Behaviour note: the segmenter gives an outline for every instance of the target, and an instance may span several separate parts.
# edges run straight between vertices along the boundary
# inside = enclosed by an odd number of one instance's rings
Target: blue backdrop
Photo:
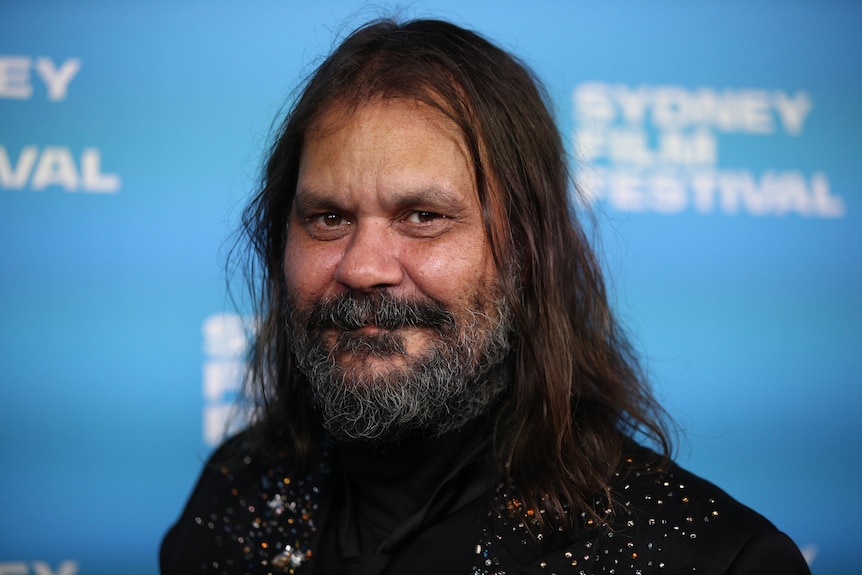
[[[219,436],[241,366],[244,339],[223,287],[225,244],[254,181],[276,117],[290,91],[340,34],[370,16],[393,13],[392,7],[366,8],[355,2],[35,2],[7,0],[0,5],[0,467],[0,573],[154,574],[159,537],[178,513],[206,456]],[[527,60],[547,84],[582,187],[595,209],[616,307],[642,351],[656,388],[685,431],[679,459],[772,519],[802,547],[816,575],[858,573],[862,417],[862,326],[862,33],[862,4],[832,1],[698,2],[482,2],[445,0],[411,5],[402,15],[446,17],[479,30]]]

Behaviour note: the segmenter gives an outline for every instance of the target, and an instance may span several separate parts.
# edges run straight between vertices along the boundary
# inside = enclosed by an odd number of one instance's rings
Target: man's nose
[[[376,288],[398,286],[403,279],[403,270],[400,262],[396,237],[394,237],[391,229],[383,223],[360,223],[357,227],[346,247],[335,273],[336,281],[349,288],[361,291],[368,291]]]

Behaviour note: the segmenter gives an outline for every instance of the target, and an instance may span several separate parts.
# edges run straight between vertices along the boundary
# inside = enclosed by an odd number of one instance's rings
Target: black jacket
[[[468,465],[462,469],[443,506],[453,508],[427,514],[384,552],[347,561],[339,555],[344,543],[338,528],[341,504],[339,470],[326,452],[306,476],[297,476],[288,463],[264,464],[252,456],[241,436],[218,451],[207,465],[181,517],[164,539],[159,560],[163,575],[183,575],[193,573],[331,575],[455,573],[478,575],[695,574],[699,575],[806,574],[810,572],[794,543],[763,517],[738,502],[716,486],[672,464],[659,473],[637,463],[651,453],[639,448],[633,451],[634,462],[617,472],[612,485],[616,503],[604,522],[589,521],[585,513],[574,519],[581,527],[576,534],[534,538],[519,519],[519,502],[516,490],[503,484],[485,490],[482,475]],[[605,504],[597,497],[596,508],[603,516]],[[471,490],[476,496],[463,496]]]

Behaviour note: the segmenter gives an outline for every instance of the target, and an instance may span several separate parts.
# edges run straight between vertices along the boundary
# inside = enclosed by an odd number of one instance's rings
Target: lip
[[[326,330],[335,333],[352,333],[364,335],[376,335],[381,333],[395,331],[390,329],[371,324],[367,325],[364,325],[360,327],[344,328],[332,327]]]
[[[366,325],[352,331],[367,335],[376,335],[385,331],[390,331],[375,325]]]

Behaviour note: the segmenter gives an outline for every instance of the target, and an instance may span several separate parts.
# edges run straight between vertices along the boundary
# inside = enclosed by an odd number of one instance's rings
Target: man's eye
[[[406,221],[413,223],[427,223],[443,217],[442,215],[434,212],[426,211],[413,211],[407,216]]]
[[[313,221],[320,224],[326,227],[333,227],[341,225],[347,222],[341,215],[333,212],[329,212],[327,213],[320,214],[310,219]]]

